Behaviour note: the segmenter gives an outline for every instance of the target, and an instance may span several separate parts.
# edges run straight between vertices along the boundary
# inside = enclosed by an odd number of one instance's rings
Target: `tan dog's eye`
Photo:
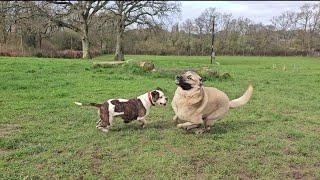
[[[188,78],[186,79],[192,80],[191,75],[190,75],[186,77]]]

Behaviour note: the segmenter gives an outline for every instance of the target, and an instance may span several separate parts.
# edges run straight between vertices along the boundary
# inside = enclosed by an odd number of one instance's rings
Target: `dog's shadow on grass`
[[[217,122],[212,126],[210,130],[204,133],[205,135],[206,133],[213,134],[224,134],[229,132],[235,132],[242,131],[248,128],[251,128],[255,126],[259,126],[272,123],[272,121],[270,120],[259,121],[243,120],[236,120],[232,121],[229,121]],[[188,131],[185,132],[187,133],[196,133],[199,129],[204,128],[203,124],[201,127]]]
[[[224,134],[229,132],[230,131],[234,132],[243,131],[244,129],[251,128],[254,126],[259,126],[272,123],[272,121],[270,120],[259,121],[245,120],[234,120],[232,121],[219,121],[215,123],[207,133],[212,134]],[[112,127],[112,131],[120,131],[133,130],[131,131],[144,130],[153,129],[160,130],[173,129],[178,131],[181,130],[176,127],[176,123],[171,121],[170,122],[166,121],[156,121],[158,122],[153,122],[147,123],[145,128],[141,128],[139,122],[130,123],[126,124],[118,125]],[[193,134],[198,130],[204,127],[202,124],[201,127],[190,130],[189,131],[183,130],[186,134]]]
[[[112,131],[116,131],[133,130],[144,130],[153,129],[162,130],[169,129],[175,127],[175,124],[172,122],[162,121],[158,122],[160,121],[156,122],[150,122],[146,124],[145,128],[141,128],[140,123],[138,122],[129,123],[115,126],[116,127],[112,127]]]

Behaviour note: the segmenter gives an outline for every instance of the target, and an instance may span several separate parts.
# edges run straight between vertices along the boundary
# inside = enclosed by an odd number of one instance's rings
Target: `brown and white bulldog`
[[[244,95],[239,98],[230,101],[227,95],[223,92],[215,88],[211,87],[204,87],[202,78],[196,73],[192,71],[188,71],[183,74],[176,77],[176,83],[178,86],[175,92],[172,102],[172,107],[175,113],[174,120],[176,121],[180,119],[188,122],[182,123],[177,125],[178,128],[183,128],[187,130],[199,127],[203,121],[205,127],[200,133],[210,129],[216,120],[220,119],[228,112],[229,108],[235,108],[243,105],[247,103],[251,96],[254,88],[250,85]]]
[[[132,121],[137,120],[141,122],[141,127],[144,128],[146,123],[145,119],[148,115],[152,106],[159,105],[166,106],[167,98],[164,94],[161,88],[157,88],[157,89],[139,96],[137,98],[127,99],[110,99],[101,104],[96,103],[92,103],[84,104],[79,102],[75,102],[76,105],[83,106],[90,106],[95,107],[99,109],[100,119],[97,123],[96,127],[104,132],[108,132],[109,127],[111,126],[114,119],[114,117],[121,117],[126,124]]]

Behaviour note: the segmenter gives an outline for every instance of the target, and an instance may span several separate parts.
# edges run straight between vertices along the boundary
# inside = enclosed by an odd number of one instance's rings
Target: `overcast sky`
[[[214,7],[220,12],[232,13],[233,17],[246,17],[252,20],[257,23],[261,22],[264,24],[270,24],[270,20],[274,16],[280,15],[284,11],[290,10],[291,11],[295,11],[299,9],[299,7],[306,3],[317,3],[317,1],[183,1],[181,2],[182,8],[181,6],[182,11],[181,14],[180,21],[183,21],[189,18],[193,19],[199,16],[203,10],[210,7]]]

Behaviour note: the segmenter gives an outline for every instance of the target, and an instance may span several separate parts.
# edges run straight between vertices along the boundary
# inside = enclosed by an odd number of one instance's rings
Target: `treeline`
[[[0,55],[21,56],[89,58],[101,54],[115,54],[115,60],[124,60],[124,54],[186,55],[211,55],[211,34],[213,17],[215,21],[215,50],[217,55],[256,55],[269,56],[309,55],[320,56],[320,3],[302,5],[298,11],[286,11],[270,20],[271,25],[264,25],[260,23],[255,23],[247,18],[234,18],[232,14],[220,13],[216,8],[209,8],[203,11],[199,17],[175,24],[171,22],[178,20],[175,14],[179,14],[181,6],[179,2],[157,1],[57,1],[51,2],[31,1],[27,2],[19,1],[12,2],[8,1],[0,1]]]
[[[320,56],[320,3],[316,4],[306,4],[300,7],[299,11],[284,11],[281,15],[273,17],[270,21],[272,25],[264,25],[261,23],[255,23],[251,20],[247,18],[233,18],[232,14],[220,13],[216,8],[209,8],[202,12],[200,16],[194,19],[188,19],[184,22],[175,24],[169,29],[159,27],[152,29],[137,29],[126,32],[128,35],[126,39],[127,45],[125,51],[132,54],[154,54],[165,55],[169,54],[180,55],[211,55],[211,34],[213,17],[215,17],[215,50],[218,55],[239,55],[280,56],[301,55]]]
[[[106,51],[106,44],[111,35],[117,39],[112,46],[115,52],[115,60],[124,60],[124,40],[125,32],[130,26],[137,25],[143,25],[151,27],[163,23],[170,16],[180,12],[180,2],[156,1],[0,1],[0,29],[1,33],[0,46],[0,55],[10,55],[14,56],[23,55],[30,55],[54,57],[76,57],[80,54],[84,58],[90,58],[98,54]],[[82,52],[74,51],[81,49]]]

